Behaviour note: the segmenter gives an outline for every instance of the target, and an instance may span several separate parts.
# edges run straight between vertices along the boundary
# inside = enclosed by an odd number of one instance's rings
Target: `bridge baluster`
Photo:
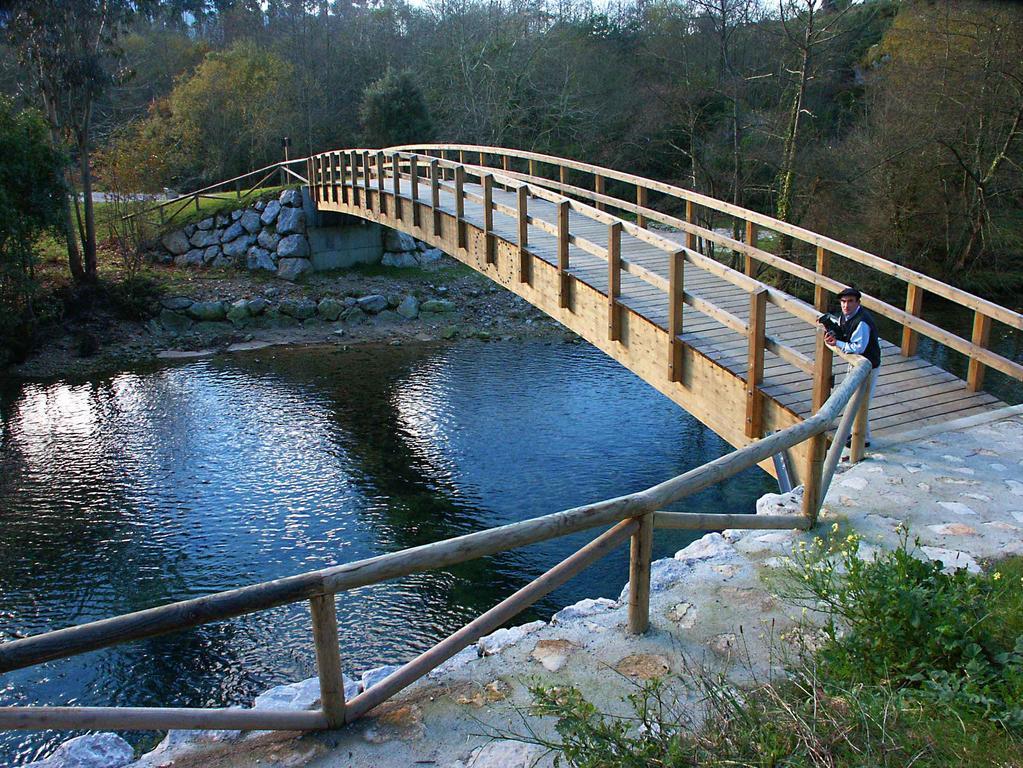
[[[364,172],[365,198],[365,208],[372,210],[372,163],[369,151],[362,151],[362,161]],[[379,202],[378,200],[377,211],[379,214]]]
[[[384,161],[384,155],[382,151],[378,151],[376,154],[377,188],[378,200],[378,211],[382,216],[386,211],[385,188],[386,179]]]
[[[527,185],[520,185],[517,191],[518,248],[519,254],[518,279],[521,284],[529,281],[531,264],[530,256],[527,250],[528,242],[528,189]]]
[[[433,234],[440,237],[441,231],[440,194],[439,180],[438,176],[439,164],[438,160],[434,158],[430,162],[429,168],[431,189],[431,201],[433,224]]]
[[[816,273],[821,276],[828,277],[830,270],[830,252],[818,245],[816,257]],[[829,293],[823,286],[815,285],[814,294],[814,303],[817,311],[823,313],[828,311]]]
[[[595,193],[599,195],[604,195],[604,179],[600,174],[595,174],[594,183]],[[596,205],[597,210],[601,211],[605,211],[605,204],[597,200]]]
[[[345,723],[345,698],[340,655],[335,596],[330,594],[311,597],[310,602],[313,633],[321,695],[321,705],[329,728],[339,727]]]
[[[503,171],[507,174],[510,170],[510,159],[509,155],[505,154],[502,157],[502,167]],[[508,192],[512,188],[506,183],[505,188]]]
[[[338,153],[332,151],[329,156],[330,164],[331,190],[331,201],[336,204],[339,202],[338,166]]]
[[[491,264],[496,263],[495,240],[493,233],[493,174],[484,174],[482,178],[484,198],[483,206],[485,245],[485,259],[486,263]]]
[[[457,243],[459,248],[463,250],[467,248],[464,211],[465,201],[464,192],[465,170],[464,165],[457,165],[454,172],[455,190],[455,202],[457,237]]]
[[[412,214],[413,226],[417,228],[420,226],[420,215],[418,203],[419,198],[418,189],[419,174],[418,167],[417,158],[414,154],[410,156],[410,174]]]
[[[349,201],[349,197],[347,184],[348,164],[348,157],[346,152],[340,152],[338,156],[340,183],[341,204],[348,205]]]
[[[636,190],[636,204],[641,210],[637,212],[637,225],[643,228],[647,228],[647,218],[642,214],[642,209],[647,207],[647,188],[641,185],[637,185]]]
[[[607,252],[608,270],[608,337],[610,341],[621,341],[621,312],[618,300],[621,293],[621,242],[622,224],[619,220],[608,225],[608,248]]]
[[[685,255],[683,249],[670,254],[669,273],[669,310],[668,314],[669,352],[669,360],[668,364],[669,380],[673,382],[682,382],[682,356],[683,346],[679,338],[683,329],[684,287],[684,267]]]
[[[766,320],[766,309],[767,289],[761,286],[750,294],[750,312],[748,338],[748,360],[746,380],[747,405],[746,410],[746,437],[759,438],[762,434],[762,394],[759,389],[763,382]]]
[[[361,204],[361,200],[359,176],[359,154],[353,150],[350,154],[350,158],[352,174],[352,185],[351,189],[352,195],[352,204],[358,208]]]
[[[402,179],[400,153],[394,152],[391,157],[393,192],[393,199],[394,215],[397,220],[402,220],[403,214],[403,207],[401,197],[401,177]]]
[[[826,435],[820,434],[810,439],[804,468],[801,478],[804,488],[802,503],[802,512],[811,520],[811,526],[816,524],[817,516],[823,500],[824,491],[822,483],[827,444]],[[824,328],[818,325],[816,333],[812,401],[812,412],[816,415],[830,395],[834,384],[833,369],[833,351],[824,341]]]
[[[907,293],[905,311],[913,316],[920,317],[922,309],[923,288],[910,282],[907,286]],[[904,324],[902,336],[901,351],[902,356],[910,357],[916,354],[918,338],[916,332]]]
[[[570,280],[569,269],[569,217],[570,205],[568,201],[561,201],[557,206],[557,266],[559,278],[559,308],[569,308],[569,284]]]
[[[990,333],[991,319],[979,311],[975,311],[971,342],[975,347],[969,363],[967,378],[967,386],[970,391],[978,391],[982,386],[984,378],[985,366],[975,355],[977,350],[987,348]]]
[[[564,187],[567,187],[567,168],[563,165],[559,165],[559,181],[563,188],[562,191],[564,194]]]
[[[314,187],[314,156],[309,156],[306,160],[306,174],[308,181],[308,185],[310,188],[312,194],[315,194]]]
[[[747,246],[756,247],[757,235],[757,227],[752,221],[745,221],[745,242]],[[747,251],[745,255],[745,273],[747,276],[754,277],[756,272],[756,266],[759,262]]]
[[[687,199],[686,202],[686,211],[685,215],[687,223],[691,225],[695,224],[695,214],[693,202]],[[696,249],[696,237],[694,232],[686,230],[686,248],[695,251]]]

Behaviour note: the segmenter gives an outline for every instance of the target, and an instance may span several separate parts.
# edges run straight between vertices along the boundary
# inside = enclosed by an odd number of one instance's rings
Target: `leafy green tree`
[[[34,111],[17,112],[9,98],[0,97],[0,186],[0,342],[0,347],[7,349],[14,347],[20,329],[34,319],[33,299],[35,274],[34,251],[38,238],[44,231],[59,228],[63,207],[63,186],[60,176],[62,159],[50,143],[46,124],[40,114]]]
[[[174,159],[180,179],[187,186],[192,183],[230,178],[279,159],[281,137],[288,134],[292,119],[288,93],[294,74],[293,67],[274,54],[261,49],[253,41],[245,40],[233,45],[225,51],[209,53],[192,75],[176,85],[165,103],[157,108],[154,119],[166,121],[166,125],[148,128],[155,134],[162,134],[167,142],[166,150]]]
[[[384,77],[371,84],[364,92],[360,109],[360,116],[366,145],[382,147],[429,141],[432,135],[432,121],[423,95],[409,71],[397,72],[389,69]]]
[[[67,177],[68,194],[64,221],[70,272],[77,281],[95,281],[97,272],[96,231],[92,195],[93,180],[90,156],[93,146],[95,107],[102,94],[121,77],[118,68],[118,38],[145,0],[10,0],[4,20],[7,36],[36,92],[51,130],[51,140],[55,148],[66,142],[76,155],[80,197],[70,173]]]

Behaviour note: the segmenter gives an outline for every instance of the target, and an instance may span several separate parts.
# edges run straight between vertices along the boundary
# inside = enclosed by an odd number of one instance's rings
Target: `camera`
[[[818,318],[817,322],[823,326],[827,332],[833,335],[837,338],[841,338],[843,334],[838,320],[834,315],[828,314],[823,314]]]

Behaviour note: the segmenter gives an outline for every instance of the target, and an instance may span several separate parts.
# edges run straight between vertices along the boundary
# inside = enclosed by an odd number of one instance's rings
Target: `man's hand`
[[[834,334],[829,332],[826,332],[824,337],[825,341],[828,346],[835,346],[837,340]]]

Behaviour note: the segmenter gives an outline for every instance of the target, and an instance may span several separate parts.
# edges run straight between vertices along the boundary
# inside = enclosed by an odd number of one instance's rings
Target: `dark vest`
[[[879,368],[881,361],[881,352],[879,344],[879,338],[874,319],[870,313],[861,306],[848,320],[844,315],[840,315],[839,322],[841,333],[839,340],[847,342],[851,340],[853,334],[861,322],[868,326],[869,332],[868,343],[863,354],[870,362],[873,368]]]

